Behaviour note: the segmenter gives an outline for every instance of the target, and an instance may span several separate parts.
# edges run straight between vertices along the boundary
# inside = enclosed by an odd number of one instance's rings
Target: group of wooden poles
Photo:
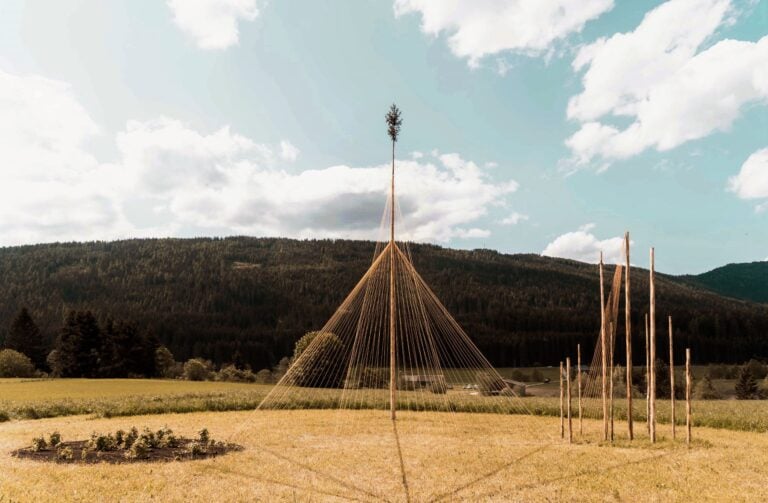
[[[645,313],[646,393],[646,407],[647,429],[651,443],[656,443],[656,333],[655,312],[654,249],[650,248],[650,278],[649,282],[650,298],[650,315]],[[604,299],[603,257],[601,252],[599,262],[601,317],[600,339],[602,399],[603,411],[603,440],[614,442],[613,371],[613,347],[607,348],[606,306]],[[628,231],[624,238],[625,262],[625,312],[626,346],[626,388],[628,440],[634,440],[632,389],[632,347],[630,311],[630,242]],[[571,358],[567,357],[564,363],[560,361],[560,434],[563,439],[567,436],[569,444],[573,442],[572,381]],[[672,440],[676,440],[675,389],[675,381],[672,316],[668,317],[669,342],[670,402],[670,416]],[[686,412],[686,443],[690,445],[692,424],[691,401],[691,349],[686,347],[685,382]],[[583,436],[581,344],[577,344],[577,385],[579,434]],[[609,365],[611,370],[610,383],[608,379]],[[611,344],[615,344],[615,338],[611,337]]]

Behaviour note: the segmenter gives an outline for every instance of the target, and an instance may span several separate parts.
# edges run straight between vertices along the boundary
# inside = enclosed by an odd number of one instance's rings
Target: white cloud
[[[732,21],[733,9],[729,0],[671,0],[650,11],[634,31],[603,38],[581,48],[573,63],[575,71],[585,70],[582,93],[570,99],[567,116],[581,122],[581,128],[566,141],[576,165],[583,165],[595,159],[606,161],[631,157],[649,148],[666,151],[685,143],[729,128],[746,104],[768,100],[768,36],[756,42],[723,40],[701,50],[719,27]],[[610,117],[632,121],[624,128],[604,122]]]
[[[591,263],[598,263],[601,250],[603,253],[603,258],[605,263],[621,263],[624,259],[624,237],[614,237],[601,240],[589,231],[594,229],[594,224],[588,224],[580,227],[577,231],[569,232],[559,236],[546,246],[541,255],[547,256],[565,258]]]
[[[286,161],[293,162],[297,160],[300,154],[300,150],[288,141],[284,140],[280,142],[280,158]]]
[[[503,225],[516,225],[521,222],[529,220],[529,215],[523,214],[517,212],[513,212],[513,213],[501,220],[500,223]]]
[[[256,0],[168,0],[168,6],[172,10],[175,24],[188,35],[192,37],[199,48],[208,50],[225,49],[238,43],[239,39],[238,21],[252,21],[257,17],[259,12]]]
[[[96,158],[88,145],[100,130],[66,84],[34,76],[26,77],[0,72],[0,203],[0,245],[73,240],[113,239],[130,237],[181,235],[189,233],[273,235],[301,237],[377,238],[389,183],[389,164],[365,167],[334,166],[291,174],[280,167],[300,155],[297,149],[286,140],[277,145],[260,144],[225,127],[203,133],[176,119],[161,117],[146,121],[128,121],[124,130],[116,134],[117,157],[107,162]],[[403,239],[444,242],[454,238],[486,238],[490,233],[475,222],[517,188],[517,183],[490,181],[485,170],[455,153],[397,162],[397,197],[404,218],[398,222],[398,236]]]
[[[474,0],[470,2],[459,0],[394,0],[395,15],[399,17],[411,13],[420,13],[422,20],[421,28],[424,33],[436,37],[444,33],[448,35],[448,45],[453,54],[461,58],[467,58],[471,66],[476,66],[483,57],[508,51],[536,56],[551,50],[554,43],[575,32],[580,32],[588,21],[596,18],[613,7],[613,0]],[[501,72],[509,69],[506,63],[497,69]]]
[[[752,153],[743,164],[738,174],[730,178],[728,182],[728,190],[733,191],[740,199],[768,199],[768,148],[764,148]],[[755,210],[758,212],[764,211],[768,205],[767,201],[756,206]]]
[[[459,228],[454,229],[454,237],[465,239],[478,238],[483,238],[488,237],[491,235],[490,231],[486,229],[474,228],[467,229]]]
[[[295,173],[273,168],[264,162],[271,157],[263,151],[268,148],[234,134],[225,128],[208,135],[198,133],[175,121],[165,120],[146,123],[131,123],[118,142],[126,166],[137,175],[134,191],[161,199],[174,222],[182,225],[224,229],[229,233],[305,237],[377,238],[388,187],[390,165],[363,167],[337,166]],[[396,180],[399,204],[405,219],[397,224],[400,238],[421,241],[446,241],[452,238],[486,237],[489,231],[464,227],[485,214],[489,205],[496,204],[505,195],[518,189],[516,182],[492,183],[475,163],[463,159],[457,154],[443,154],[434,162],[398,161]]]
[[[109,165],[100,165],[86,147],[87,143],[98,134],[99,129],[88,113],[79,103],[65,83],[36,76],[23,76],[6,73],[0,70],[0,183],[0,244],[26,243],[72,239],[76,236],[81,240],[93,239],[106,234],[112,236],[114,231],[125,226],[119,207],[115,204],[114,194],[104,182],[121,179],[119,172]]]

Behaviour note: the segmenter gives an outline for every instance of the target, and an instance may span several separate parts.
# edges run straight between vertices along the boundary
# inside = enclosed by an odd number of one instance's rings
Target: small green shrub
[[[158,439],[154,433],[149,428],[145,428],[143,432],[139,438],[139,441],[143,442],[147,447],[152,448],[158,448]]]
[[[62,447],[57,450],[56,453],[57,458],[63,460],[70,460],[74,459],[74,453],[71,447],[67,446],[66,447]]]
[[[204,445],[208,445],[208,444],[210,440],[210,436],[209,432],[206,428],[202,428],[198,433],[199,438],[199,442],[203,444]]]
[[[87,446],[88,449],[97,451],[101,452],[110,451],[116,450],[118,447],[114,437],[111,434],[107,435],[98,435],[96,433],[92,434]]]
[[[256,373],[256,377],[255,382],[260,384],[264,384],[273,382],[273,376],[271,370],[267,369],[261,369]]]
[[[206,446],[208,445],[201,442],[192,442],[187,446],[186,450],[188,454],[190,454],[193,458],[207,454]]]
[[[213,372],[212,362],[198,358],[194,358],[187,361],[184,365],[184,378],[191,381],[200,381],[209,380]]]
[[[39,437],[33,438],[32,443],[32,448],[31,446],[32,451],[36,452],[43,451],[47,449],[47,444],[45,438],[41,436]]]
[[[707,400],[713,400],[722,398],[721,394],[717,391],[708,375],[706,375],[696,384],[693,395],[694,399]]]
[[[49,440],[48,442],[51,447],[54,448],[61,443],[61,436],[59,432],[55,431],[49,435]]]
[[[33,377],[35,374],[35,368],[30,358],[22,353],[9,349],[0,350],[0,377]]]
[[[134,427],[132,427],[129,432],[125,436],[123,442],[123,447],[126,449],[130,449],[135,442],[139,438],[138,430]]]
[[[216,376],[216,380],[230,382],[249,382],[251,383],[256,382],[257,376],[249,369],[238,369],[234,364],[230,364],[221,368],[221,369]]]
[[[142,434],[142,437],[138,438],[132,445],[130,449],[127,450],[125,454],[126,458],[133,459],[144,459],[148,458],[150,450],[150,446],[148,446],[144,437]]]

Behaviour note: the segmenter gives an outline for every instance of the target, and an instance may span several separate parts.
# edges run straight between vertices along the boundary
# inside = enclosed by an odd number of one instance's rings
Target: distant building
[[[443,390],[447,389],[447,384],[443,374],[401,374],[399,381],[399,388],[405,390],[413,390],[428,389],[435,392],[438,390]]]

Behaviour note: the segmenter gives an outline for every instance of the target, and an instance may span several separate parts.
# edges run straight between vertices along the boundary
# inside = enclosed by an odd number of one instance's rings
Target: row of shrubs
[[[165,427],[153,432],[148,427],[140,434],[137,428],[133,427],[129,431],[118,430],[113,434],[99,434],[93,433],[81,451],[81,457],[84,461],[91,452],[101,452],[124,451],[124,456],[128,459],[144,459],[148,458],[152,449],[166,448],[171,449],[179,448],[182,443],[170,428]],[[42,436],[32,439],[31,451],[37,452],[55,450],[57,459],[68,460],[74,459],[74,452],[71,446],[65,445],[59,432],[55,431],[49,435],[47,440]],[[193,457],[197,457],[207,454],[208,450],[216,447],[223,448],[225,444],[212,440],[207,429],[203,428],[198,433],[198,438],[186,445],[181,453]]]
[[[180,368],[180,372],[176,375],[167,375],[164,377],[175,378],[179,378],[194,381],[219,381],[234,382],[257,383],[265,384],[275,382],[275,374],[270,369],[263,369],[255,373],[250,368],[239,368],[233,364],[227,364],[223,366],[217,371],[211,361],[198,358],[193,358],[184,363]]]

